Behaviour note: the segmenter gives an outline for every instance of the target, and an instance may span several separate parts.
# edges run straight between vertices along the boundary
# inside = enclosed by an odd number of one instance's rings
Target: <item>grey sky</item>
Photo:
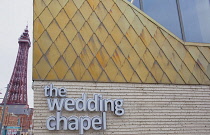
[[[0,9],[0,64],[1,62],[0,69],[0,92],[4,93],[0,95],[1,98],[5,92],[6,88],[5,88],[9,82],[10,78],[12,74],[14,65],[16,60],[17,53],[19,45],[18,44],[18,39],[22,33],[28,23],[30,35],[31,42],[32,42],[33,16],[33,0],[1,0]],[[29,50],[28,67],[28,102],[30,107],[33,107],[33,91],[31,87],[32,87],[32,51],[33,47],[32,46]]]

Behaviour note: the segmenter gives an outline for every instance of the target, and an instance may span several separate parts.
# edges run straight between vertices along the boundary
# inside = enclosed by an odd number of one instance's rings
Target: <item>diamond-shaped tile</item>
[[[103,23],[105,27],[108,32],[108,33],[112,33],[111,32],[113,29],[115,25],[115,23],[111,16],[109,15],[111,14],[107,14],[103,21]]]
[[[179,71],[181,67],[182,61],[175,51],[170,52],[172,53],[172,56],[170,60],[174,67],[175,67],[176,71]]]
[[[80,33],[86,44],[87,42],[88,44],[88,42],[90,39],[93,33],[90,27],[87,22],[83,25],[83,26],[80,31]]]
[[[98,28],[95,33],[102,44],[103,44],[106,39],[108,35],[108,33],[105,28],[103,24],[101,23],[99,27]]]
[[[123,62],[124,64],[125,58],[125,57],[122,53],[119,48],[117,48],[114,53],[112,57],[112,58],[114,62],[120,70],[120,67],[121,69]]]
[[[75,81],[76,80],[71,70],[68,70],[68,71],[63,80],[70,81]]]
[[[69,21],[69,19],[64,10],[62,9],[61,11],[56,18],[56,20],[61,29],[64,29],[67,24]]]
[[[135,16],[133,22],[131,24],[137,34],[138,34],[139,36],[142,31],[144,27],[143,25],[137,16]]]
[[[45,29],[47,28],[52,21],[53,19],[53,17],[50,12],[48,8],[45,8],[45,9],[39,17],[41,22],[42,22],[43,25]]]
[[[55,40],[58,36],[60,34],[61,30],[58,25],[56,21],[54,20],[47,29],[47,31],[50,36],[53,42],[54,40],[55,42]]]
[[[88,70],[86,70],[83,75],[81,79],[83,81],[94,81],[91,75]]]
[[[130,6],[128,6],[125,11],[124,14],[130,24],[132,24],[132,22],[133,22],[136,15],[135,14]]]
[[[132,27],[130,26],[126,34],[127,39],[128,39],[132,46],[133,44],[134,46],[134,44],[136,41],[138,37],[138,36]]]
[[[137,53],[140,58],[142,58],[144,53],[146,50],[146,48],[144,44],[140,38],[137,38],[137,40],[135,44],[134,43],[133,47]]]
[[[63,8],[67,3],[69,0],[58,0],[58,1]]]
[[[197,63],[201,68],[205,73],[209,64],[208,62],[202,54],[200,54],[197,60]]]
[[[78,9],[80,8],[85,0],[73,0]]]
[[[165,73],[164,73],[161,80],[161,83],[166,84],[170,84],[171,82]]]
[[[109,78],[108,77],[104,71],[103,71],[100,76],[98,80],[98,82],[110,82]]]
[[[50,5],[48,4],[53,0],[43,0],[43,1],[46,5],[46,6]]]
[[[36,41],[33,45],[33,57],[34,55],[33,60],[33,65],[34,67],[43,55],[39,47],[37,42]]]
[[[88,70],[90,73],[92,77],[95,81],[97,81],[102,71],[101,67],[97,60],[95,59],[97,58],[94,58],[89,67]]]
[[[120,41],[121,42],[123,35],[118,26],[116,24],[113,30],[112,29],[111,35],[117,45],[119,45]]]
[[[45,79],[48,80],[58,80],[58,78],[54,70],[52,68],[49,73],[47,75]]]
[[[157,83],[155,79],[151,73],[149,73],[145,81],[145,83]]]
[[[108,62],[110,58],[105,49],[102,47],[98,52],[96,56],[96,57],[102,68],[105,68],[107,64],[107,62]]]
[[[44,32],[43,33],[39,39],[38,42],[40,48],[43,53],[45,54],[47,50],[48,50],[52,43],[52,41],[50,37],[46,31]]]
[[[85,43],[82,39],[81,35],[78,33],[75,37],[73,41],[72,40],[72,45],[78,56],[79,56],[85,45]]]
[[[88,19],[92,12],[92,9],[86,0],[81,7],[80,10],[80,11],[85,19],[86,21]]]
[[[67,47],[69,43],[66,37],[62,31],[56,40],[55,43],[55,44],[61,54],[63,54],[63,53]]]
[[[63,54],[63,57],[69,67],[71,67],[75,60],[76,60],[77,56],[77,55],[74,50],[72,46],[70,44]]]
[[[40,37],[44,30],[44,28],[39,19],[38,17],[34,22],[34,29],[37,31],[33,33],[35,34],[33,35],[35,40],[37,41],[39,37]]]
[[[127,82],[124,77],[122,73],[119,71],[118,72],[114,80],[114,82]]]
[[[153,66],[151,70],[152,75],[153,75],[155,80],[159,83],[160,83],[163,75],[163,72],[158,63],[155,61]]]
[[[173,55],[172,53],[174,50],[173,49],[167,40],[165,40],[165,42],[163,44],[162,49],[165,54],[169,60],[170,59],[171,59]]]
[[[178,74],[175,69],[171,63],[170,61],[167,65],[168,66],[164,69],[166,70],[162,70],[165,71],[165,72],[172,83],[175,83],[177,75]]]
[[[184,62],[190,71],[191,72],[192,72],[195,66],[196,65],[197,65],[194,60],[189,53],[188,51],[185,56]]]
[[[105,71],[111,82],[113,82],[117,74],[118,70],[118,69],[112,59],[111,58],[108,62],[106,68],[105,66]]]
[[[62,8],[61,6],[57,0],[53,0],[49,5],[48,7],[54,18],[56,17]]]
[[[32,76],[35,81],[37,78],[37,80],[40,79],[40,78],[37,72],[36,68],[33,68],[33,69],[32,73],[33,71]]]
[[[145,26],[141,34],[140,33],[140,37],[145,45],[146,46],[148,46],[150,43],[152,38],[147,29],[146,28]]]
[[[94,56],[96,55],[98,51],[101,47],[102,46],[96,35],[94,34],[91,38],[88,43],[88,45]]]
[[[155,34],[157,30],[157,28],[156,24],[155,24],[151,22],[149,22],[146,26],[146,27],[148,30],[151,36],[154,37]]]
[[[94,57],[91,52],[89,48],[88,47],[87,45],[82,51],[80,55],[80,57],[86,68],[88,68],[90,64]]]
[[[78,57],[75,61],[71,68],[71,69],[73,73],[76,78],[76,80],[81,80],[81,78],[83,75],[86,69],[83,64],[80,58]]]
[[[60,58],[57,62],[53,68],[56,73],[57,77],[58,75],[59,80],[62,80],[66,74],[68,70],[68,66],[67,65],[62,57],[60,57]]]
[[[186,47],[187,49],[190,53],[194,59],[196,61],[198,58],[200,54],[200,52],[197,47],[193,46],[188,46]]]
[[[131,78],[130,82],[133,83],[141,83],[141,81],[136,72],[134,72]]]
[[[183,62],[181,65],[181,67],[179,71],[178,71],[181,76],[186,83],[188,83],[192,74]]]
[[[159,29],[157,29],[156,34],[155,32],[154,38],[157,43],[161,48],[163,44],[166,39],[165,38]]]
[[[42,57],[38,63],[35,67],[39,76],[40,76],[40,79],[45,79],[45,78],[50,70],[51,68],[46,59],[44,58],[46,57]]]
[[[135,70],[137,74],[143,83],[144,82],[145,82],[147,77],[149,73],[149,72],[147,68],[143,62],[142,60],[140,61],[139,62],[137,68]]]
[[[46,6],[44,2],[41,0],[38,0],[34,1],[33,5],[34,3],[34,11],[38,17],[42,11],[43,11]]]
[[[207,77],[196,63],[192,72],[195,77],[199,83],[200,84],[204,84],[210,80],[207,78]]]
[[[117,46],[112,37],[111,38],[110,34],[104,43],[104,47],[107,51],[110,57],[111,56],[112,56]]]
[[[100,2],[97,7],[96,6],[95,12],[100,20],[102,22],[108,12],[107,11],[103,4]]]
[[[114,1],[110,0],[103,0],[102,2],[105,7],[107,9],[108,13],[114,4]]]
[[[164,72],[165,70],[166,69],[169,62],[169,61],[166,57],[162,50],[160,50],[158,57],[157,56],[156,60],[159,64],[160,66],[163,70]]]
[[[158,45],[157,44],[153,38],[151,42],[149,46],[148,44],[148,49],[149,49],[154,58],[158,58],[157,57],[159,54],[160,49]]]
[[[70,21],[65,28],[63,32],[64,32],[69,42],[71,42],[77,33],[77,31],[72,22]]]
[[[179,74],[177,74],[176,78],[175,76],[176,79],[174,83],[179,84],[185,84],[185,83],[182,78],[181,78]]]
[[[198,48],[207,60],[210,64],[210,47],[198,47]]]
[[[128,60],[125,60],[123,64],[122,65],[121,69],[120,69],[127,82],[130,82],[132,75],[134,71],[130,64],[129,64]]]
[[[72,19],[72,21],[77,30],[79,31],[83,25],[84,25],[85,21],[82,15],[79,10],[78,10],[75,15]]]
[[[128,56],[128,58],[127,58],[133,68],[136,69],[140,60],[140,59],[135,50],[132,48]]]
[[[127,59],[129,52],[130,54],[130,51],[132,48],[131,44],[129,42],[126,38],[127,37],[123,37],[121,43],[120,42],[119,47],[122,52]]]
[[[89,17],[88,21],[87,21],[93,31],[94,33],[98,27],[99,26],[101,22],[100,21],[95,13],[96,12],[92,12],[91,16]]]
[[[64,8],[65,11],[70,19],[74,16],[78,9],[77,8],[72,0],[70,0],[66,5]]]
[[[155,61],[154,60],[154,59],[151,54],[147,49],[144,54],[142,59],[144,62],[148,69],[148,70],[152,70],[151,69]]]
[[[99,3],[101,1],[99,0],[87,0],[87,1],[90,5],[93,10],[95,10],[95,9]]]
[[[110,12],[110,16],[111,15],[115,22],[119,22],[118,21],[120,18],[122,14],[122,13],[116,4],[113,4],[115,5],[111,8]]]
[[[124,13],[124,12],[126,9],[128,5],[128,4],[121,0],[116,0],[115,4],[116,2],[116,4],[119,8],[122,13]]]
[[[119,20],[118,23],[117,23],[120,29],[123,33],[124,34],[126,34],[127,31],[130,26],[130,25],[125,17],[125,16],[122,15]]]
[[[46,56],[51,66],[52,67],[53,67],[59,58],[60,56],[60,54],[58,50],[54,44],[49,48],[49,49],[46,54]]]
[[[191,76],[188,78],[190,78],[188,82],[186,83],[189,84],[199,84],[197,80],[196,79],[192,73]]]

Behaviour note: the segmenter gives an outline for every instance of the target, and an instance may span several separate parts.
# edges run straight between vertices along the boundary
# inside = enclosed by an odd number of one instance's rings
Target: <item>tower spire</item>
[[[28,55],[28,51],[30,47],[30,43],[31,44],[28,32],[28,27],[27,25],[25,29],[18,40],[19,46],[19,48],[17,56],[16,61],[11,78],[9,84],[8,94],[6,99],[7,101],[6,103],[9,105],[28,105],[27,98],[27,69]]]

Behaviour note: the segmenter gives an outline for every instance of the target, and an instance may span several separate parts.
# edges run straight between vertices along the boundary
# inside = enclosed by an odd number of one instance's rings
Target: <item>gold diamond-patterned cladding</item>
[[[126,0],[34,0],[34,23],[33,76],[33,80],[50,80],[81,81],[106,82],[151,83],[180,84],[210,84],[210,46],[186,46],[185,43],[179,40],[157,23],[139,10],[135,8]]]

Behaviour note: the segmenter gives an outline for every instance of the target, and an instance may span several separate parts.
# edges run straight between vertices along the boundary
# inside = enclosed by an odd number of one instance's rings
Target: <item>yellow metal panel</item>
[[[64,8],[64,9],[67,14],[69,18],[72,18],[75,14],[77,10],[77,8],[72,0],[69,0],[69,1]]]
[[[149,73],[145,82],[146,83],[156,83],[156,81],[152,75],[150,74],[152,73]]]
[[[104,71],[103,71],[101,75],[98,80],[100,82],[110,82],[109,78],[108,77]]]
[[[172,83],[171,82],[167,76],[166,74],[163,74],[161,81],[161,83],[168,84]]]
[[[134,45],[136,41],[138,37],[138,36],[132,27],[129,27],[128,32],[127,30],[126,36],[132,46],[133,43]]]
[[[136,15],[132,23],[131,24],[138,36],[139,35],[140,35],[144,27],[143,25],[137,16]]]
[[[101,1],[99,0],[87,0],[90,5],[91,6],[94,11],[95,9],[99,3]]]
[[[151,42],[149,46],[148,44],[148,48],[151,53],[155,59],[156,59],[159,54],[160,49],[158,45],[157,44],[153,38]]]
[[[34,3],[34,11],[37,16],[41,15],[40,14],[41,12],[42,14],[42,12],[46,6],[44,2],[41,0],[35,0]]]
[[[102,71],[101,67],[97,60],[95,59],[97,58],[94,58],[89,67],[88,70],[90,73],[92,77],[95,81],[97,81]]]
[[[63,32],[64,32],[66,37],[67,37],[68,41],[71,42],[77,33],[77,31],[72,22],[70,21],[65,28]]]
[[[106,28],[108,32],[108,33],[112,33],[111,32],[113,29],[115,25],[115,23],[111,16],[109,15],[111,14],[107,14],[103,21],[103,23]]]
[[[105,68],[107,64],[107,62],[108,62],[110,58],[105,49],[102,47],[98,52],[96,56],[96,57],[98,61],[102,67],[103,68]]]
[[[45,9],[41,15],[39,16],[40,20],[44,27],[46,29],[52,21],[53,19],[53,17],[50,12],[48,8],[45,8]]]
[[[115,22],[119,22],[118,21],[120,18],[122,14],[122,13],[116,4],[115,3],[110,12],[110,14],[113,18]]]
[[[38,79],[43,79],[43,81],[50,70],[51,68],[47,61],[46,60],[45,56],[44,58],[43,56],[35,67],[37,70],[38,75],[39,73],[40,78]]]
[[[101,44],[96,35],[94,34],[91,38],[89,42],[88,41],[88,45],[90,49],[94,56],[96,55],[98,51],[101,47]]]
[[[39,36],[40,37],[44,30],[44,28],[39,19],[37,18],[34,22],[34,30],[36,30],[36,31],[33,36],[34,36],[34,39],[37,40],[38,40]]]
[[[140,59],[135,50],[132,48],[130,51],[130,52],[128,56],[128,60],[134,69],[135,72],[136,67],[137,67],[140,60]]]
[[[68,71],[63,80],[67,81],[71,80],[73,80],[71,81],[76,80],[71,70],[68,70]]]
[[[53,0],[48,6],[48,7],[50,11],[54,18],[55,17],[56,17],[62,8],[58,1],[57,0]]]
[[[127,60],[126,59],[122,65],[121,70],[121,71],[127,82],[130,82],[132,76],[134,71],[133,68],[132,68]]]
[[[34,55],[33,62],[34,67],[43,55],[36,41],[33,45],[33,53]]]
[[[128,6],[125,11],[124,14],[124,15],[127,19],[130,24],[132,24],[133,21],[135,17],[135,12],[134,14],[133,9]]]
[[[114,1],[106,0],[102,0],[102,2],[107,10],[109,13],[110,11],[110,10],[114,4]]]
[[[107,11],[103,4],[100,2],[95,10],[95,12],[100,20],[102,22],[105,17],[107,13]]]
[[[55,42],[55,44],[61,54],[63,54],[66,49],[67,48],[69,43],[63,32],[61,32],[59,36],[57,38]]]
[[[113,80],[116,82],[126,82],[126,81],[121,72],[119,70],[118,72],[115,79]]]
[[[73,73],[76,78],[76,80],[81,80],[82,77],[86,69],[85,68],[80,58],[78,57],[75,61],[71,68],[71,69]]]
[[[117,48],[114,53],[112,57],[113,60],[116,65],[117,65],[118,69],[120,69],[125,59],[125,57],[122,53],[119,48]]]
[[[143,83],[145,82],[149,73],[148,69],[147,68],[141,59],[139,62],[139,64],[136,69],[136,71],[138,75]]]
[[[159,46],[160,47],[162,47],[163,44],[166,39],[165,38],[159,29],[158,29],[155,34],[154,37],[155,40]]]
[[[119,44],[120,43],[123,36],[123,35],[118,26],[116,24],[112,32],[111,31],[111,35],[115,41],[116,44]]]
[[[76,60],[77,56],[77,55],[74,50],[72,46],[70,44],[63,54],[63,56],[65,60],[66,61],[68,66],[71,67],[75,60]]]
[[[163,71],[162,70],[156,61],[155,61],[153,66],[151,70],[151,72],[157,82],[160,83],[163,75]]]
[[[53,0],[43,0],[43,2],[47,5],[45,6],[49,5],[49,3]]]
[[[88,70],[86,70],[82,78],[81,79],[81,80],[86,81],[93,81],[93,79],[91,75]]]
[[[42,52],[45,54],[47,50],[48,50],[52,43],[51,39],[47,32],[45,31],[41,36],[38,41],[39,46]]]
[[[184,62],[190,71],[191,72],[192,72],[196,64],[194,60],[191,56],[189,52],[187,52],[185,56]]]
[[[130,81],[130,82],[135,83],[141,83],[141,81],[136,72],[134,72]]]
[[[67,3],[69,0],[58,0],[62,7],[64,7]]]
[[[64,10],[62,9],[56,18],[56,20],[61,29],[64,29],[67,24],[69,21],[69,19]]]
[[[146,50],[146,52],[144,54],[142,59],[149,70],[151,70],[152,67],[155,61],[150,52],[148,51],[150,50]]]
[[[172,83],[175,83],[176,79],[176,78],[178,75],[178,74],[171,63],[170,62],[167,64],[167,68],[164,70],[166,74]]]
[[[148,23],[146,26],[148,30],[152,37],[154,37],[155,33],[156,33],[157,27],[154,23]]]
[[[132,47],[126,37],[123,37],[121,43],[120,42],[119,47],[122,52],[126,58],[128,57],[129,53],[132,48]]]
[[[51,66],[52,67],[53,67],[59,58],[60,56],[60,54],[55,45],[53,44],[49,49],[46,54],[46,56]]]
[[[141,34],[140,35],[141,40],[142,40],[146,47],[147,46],[150,44],[152,38],[148,31],[146,27],[145,26]]]
[[[85,22],[85,20],[79,10],[78,10],[72,19],[72,21],[77,30],[79,31],[84,24]]]
[[[54,70],[52,68],[49,73],[47,75],[45,79],[52,80],[57,80],[58,78]]]
[[[87,45],[82,51],[80,54],[80,57],[84,64],[86,68],[88,68],[90,64],[94,57],[91,52],[89,48],[88,47]]]
[[[85,43],[89,43],[88,42],[90,39],[93,33],[89,25],[87,24],[89,23],[85,23],[81,29],[80,31],[81,35],[85,42]]]
[[[111,58],[108,62],[106,68],[105,66],[105,71],[110,80],[114,80],[117,74],[118,70],[118,69],[115,65],[115,64]]]
[[[94,33],[96,31],[99,26],[101,22],[100,21],[95,13],[96,12],[93,12],[87,21]],[[111,22],[110,21],[110,23],[111,23]]]
[[[103,44],[106,39],[108,35],[108,33],[105,28],[103,24],[101,23],[99,27],[98,28],[95,33],[102,44]]]
[[[80,10],[82,14],[86,21],[88,19],[92,12],[92,10],[90,6],[86,0],[81,7]]]
[[[112,37],[109,35],[106,40],[104,44],[104,47],[109,55],[110,56],[112,56],[117,46]]]
[[[60,33],[61,31],[56,21],[55,20],[53,21],[52,22],[48,28],[47,27],[47,31],[50,36],[52,40],[52,41],[56,41],[55,40]]]
[[[57,62],[53,68],[57,75],[60,80],[62,80],[65,76],[68,71],[68,67],[66,63],[62,57],[60,57],[60,58]]]
[[[146,50],[146,48],[144,44],[140,38],[137,38],[137,40],[135,44],[134,43],[133,47],[140,58],[142,58]]]
[[[41,79],[38,74],[35,67],[34,69],[33,67],[33,71],[32,75],[33,73],[33,78],[40,79]]]
[[[210,47],[198,47],[198,48],[207,60],[210,64]]]
[[[130,24],[125,17],[125,16],[122,15],[119,20],[117,24],[120,28],[120,30],[124,33],[122,34],[126,34],[127,31],[130,26]]]
[[[78,9],[79,9],[85,0],[73,0]]]
[[[75,37],[73,41],[72,40],[72,45],[74,49],[77,54],[77,55],[81,55],[80,54],[82,50],[85,46],[85,43],[82,39],[81,35],[78,33]]]

